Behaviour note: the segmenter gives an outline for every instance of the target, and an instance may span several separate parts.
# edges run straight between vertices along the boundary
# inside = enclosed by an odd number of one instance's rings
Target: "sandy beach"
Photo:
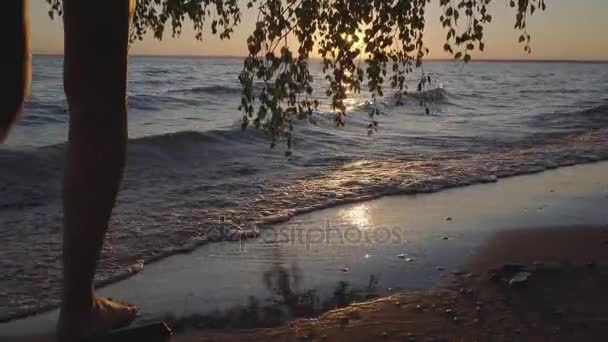
[[[375,340],[522,340],[596,340],[604,334],[606,299],[601,293],[607,282],[605,262],[608,251],[608,240],[606,202],[608,198],[608,163],[596,163],[506,179],[498,182],[414,196],[392,196],[306,214],[267,229],[260,238],[245,245],[229,242],[206,245],[189,254],[175,256],[147,266],[136,276],[102,289],[102,294],[138,303],[143,309],[139,324],[164,318],[174,326],[176,341],[221,340]],[[344,234],[356,226],[362,231],[398,227],[394,233],[404,240],[393,243],[386,239],[343,241],[281,240],[277,234],[290,226],[307,231],[331,221],[336,232]],[[38,335],[44,341],[52,333],[56,311],[30,318],[0,324],[2,340],[24,341]],[[527,272],[521,286],[512,286],[508,283],[522,272]],[[289,286],[278,286],[283,278]],[[336,284],[344,286],[339,294]]]
[[[573,227],[569,228],[545,228],[518,230],[498,234],[484,245],[479,254],[470,259],[461,274],[454,274],[451,285],[423,291],[404,292],[374,301],[353,305],[329,312],[314,320],[297,320],[278,328],[233,332],[191,332],[177,337],[176,341],[359,341],[389,340],[394,341],[604,341],[608,333],[608,299],[605,295],[605,289],[608,284],[608,268],[605,261],[608,256],[608,229],[596,227]],[[509,283],[519,271],[529,273],[529,279],[518,285]]]

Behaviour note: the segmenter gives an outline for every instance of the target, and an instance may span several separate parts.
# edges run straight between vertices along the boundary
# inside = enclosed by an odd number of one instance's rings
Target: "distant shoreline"
[[[608,64],[608,60],[593,60],[561,59],[476,59],[472,58],[471,63],[535,63],[578,64]],[[158,58],[190,58],[213,59],[241,59],[246,58],[246,56],[214,55],[165,55],[143,54],[132,54],[131,57]],[[451,62],[455,61],[454,59],[444,58],[430,58],[424,60],[427,62]],[[56,54],[36,53],[32,56],[41,57],[59,57],[64,55],[62,54]],[[314,60],[321,58],[315,57],[310,57]]]

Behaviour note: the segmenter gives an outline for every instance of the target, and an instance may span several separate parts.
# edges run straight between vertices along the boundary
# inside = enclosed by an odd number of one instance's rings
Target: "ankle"
[[[67,314],[72,314],[79,315],[88,312],[90,312],[94,305],[94,300],[95,296],[93,290],[68,290],[64,290],[61,307],[61,310]]]

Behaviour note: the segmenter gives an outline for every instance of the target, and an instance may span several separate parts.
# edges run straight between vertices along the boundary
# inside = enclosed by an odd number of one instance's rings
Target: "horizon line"
[[[472,58],[470,62],[494,62],[541,63],[608,63],[608,59],[585,59],[583,58],[579,59],[563,58],[565,59],[557,58],[537,58],[539,59],[531,58]],[[230,55],[198,55],[176,54],[130,54],[129,57],[141,57],[164,58],[168,57],[179,58],[215,58],[238,59],[246,58],[248,56]],[[453,62],[457,62],[462,60],[456,60],[452,58],[426,58],[422,61]],[[65,55],[62,53],[33,53],[32,56],[53,56],[57,57]],[[319,57],[310,57],[311,60],[322,59]]]

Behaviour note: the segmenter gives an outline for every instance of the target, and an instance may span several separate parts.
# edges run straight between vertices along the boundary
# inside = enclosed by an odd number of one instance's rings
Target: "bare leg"
[[[2,4],[3,8],[0,12],[0,32],[3,32],[3,51],[0,55],[0,141],[1,144],[7,136],[12,125],[15,121],[21,109],[23,102],[25,96],[29,90],[30,78],[30,51],[29,34],[28,11],[28,0],[13,0]]]
[[[134,307],[95,296],[93,289],[93,278],[111,213],[122,177],[125,161],[127,133],[126,114],[126,90],[129,17],[133,4],[131,0],[115,0],[102,3],[78,0],[64,0],[65,56],[64,84],[70,112],[69,137],[64,185],[64,223],[63,250],[64,272],[61,313],[58,328],[59,338],[65,340],[102,333],[129,324],[135,317],[136,311]]]

